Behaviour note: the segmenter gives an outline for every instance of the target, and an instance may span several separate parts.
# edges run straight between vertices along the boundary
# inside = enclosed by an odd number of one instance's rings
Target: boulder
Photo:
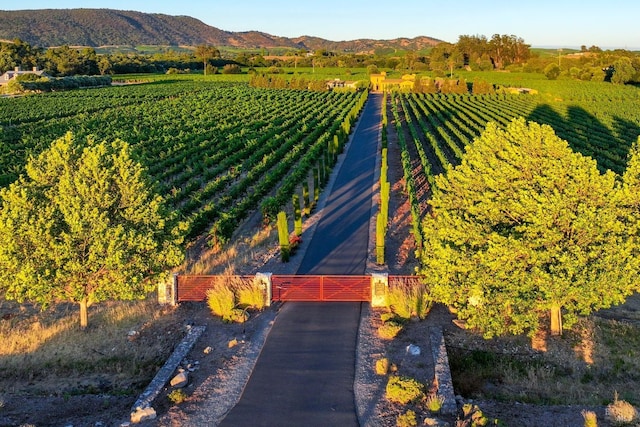
[[[155,419],[156,417],[156,412],[151,406],[144,408],[138,408],[135,412],[131,413],[131,422],[135,424],[143,421]]]
[[[170,384],[173,387],[177,388],[181,388],[186,386],[188,382],[188,375],[186,371],[182,372],[181,372],[175,376],[171,379]]]

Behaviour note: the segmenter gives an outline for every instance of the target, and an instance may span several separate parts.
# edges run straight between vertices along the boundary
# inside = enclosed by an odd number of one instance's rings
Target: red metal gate
[[[309,275],[292,275],[288,276],[280,275],[274,275],[271,280],[272,282],[272,301],[371,301],[371,278],[368,276],[343,276]]]
[[[231,282],[237,283],[241,281],[252,282],[255,276],[235,276],[213,275],[178,275],[175,277],[176,295],[177,301],[205,301],[207,297],[207,291],[218,284],[224,285]]]

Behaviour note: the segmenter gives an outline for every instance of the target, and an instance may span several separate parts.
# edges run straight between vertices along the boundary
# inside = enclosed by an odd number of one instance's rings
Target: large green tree
[[[195,50],[195,54],[196,58],[199,58],[202,62],[203,60],[204,75],[208,74],[207,73],[207,66],[210,60],[216,58],[220,58],[220,52],[217,48],[213,46],[203,45],[198,45]]]
[[[83,328],[88,324],[87,308],[94,303],[106,300],[128,300],[142,298],[154,287],[153,279],[183,261],[181,225],[173,220],[164,207],[162,198],[153,193],[141,165],[131,158],[128,145],[121,141],[97,143],[90,138],[81,141],[68,134],[54,142],[50,148],[28,162],[25,175],[0,192],[0,285],[8,299],[34,302],[43,306],[62,301],[78,302],[80,309],[80,323]]]
[[[636,71],[633,66],[631,60],[627,57],[621,57],[614,62],[613,66],[614,70],[611,78],[611,82],[617,84],[625,84],[632,80]]]
[[[551,313],[552,331],[571,326],[578,316],[619,303],[638,288],[638,239],[632,236],[632,225],[637,236],[639,198],[628,199],[626,195],[639,187],[640,166],[625,177],[625,186],[620,185],[612,172],[600,173],[594,160],[572,151],[566,142],[557,137],[551,127],[520,119],[513,120],[504,131],[490,122],[483,134],[467,147],[460,165],[437,177],[435,193],[430,203],[433,211],[424,220],[425,243],[422,272],[431,285],[436,299],[456,309],[458,317],[466,321],[468,326],[482,331],[486,337],[508,334],[535,333]],[[630,163],[638,166],[637,149]]]

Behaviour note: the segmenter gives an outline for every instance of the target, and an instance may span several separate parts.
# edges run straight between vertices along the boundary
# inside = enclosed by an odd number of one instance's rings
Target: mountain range
[[[18,38],[34,46],[47,47],[66,45],[71,46],[85,46],[89,47],[154,45],[159,46],[186,46],[211,45],[219,47],[254,48],[285,48],[315,50],[322,49],[360,53],[371,52],[381,49],[419,50],[438,44],[440,40],[426,36],[388,40],[361,39],[348,41],[333,41],[311,36],[303,36],[294,38],[280,37],[256,31],[240,32],[225,31],[208,25],[197,19],[192,17],[107,9],[86,9],[53,9],[0,11],[0,39],[9,41]]]

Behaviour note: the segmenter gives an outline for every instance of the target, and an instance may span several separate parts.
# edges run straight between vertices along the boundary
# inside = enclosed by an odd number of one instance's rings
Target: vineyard
[[[509,94],[477,95],[396,93],[389,96],[387,109],[401,152],[401,158],[413,219],[413,230],[418,251],[422,243],[420,220],[427,211],[431,190],[435,183],[434,177],[459,163],[464,151],[465,145],[481,134],[488,122],[493,121],[504,127],[512,118],[522,116],[528,120],[550,125],[561,138],[565,139],[574,150],[596,159],[601,170],[611,170],[621,175],[625,168],[628,150],[640,134],[640,115],[636,107],[640,98],[640,91],[636,88],[578,82],[547,83],[533,82],[544,89],[543,95]]]
[[[131,144],[136,157],[148,170],[159,191],[187,223],[190,238],[208,231],[214,242],[225,243],[239,223],[249,212],[262,208],[265,214],[274,218],[301,185],[307,186],[312,170],[314,187],[322,186],[322,176],[332,165],[358,112],[366,99],[366,93],[342,92],[320,92],[251,88],[245,79],[233,76],[216,76],[204,79],[181,75],[154,79],[140,75],[142,84],[44,94],[11,99],[0,97],[0,185],[7,185],[22,173],[27,156],[41,152],[54,140],[71,130],[78,138],[93,134],[97,140],[119,138]],[[640,116],[636,107],[640,101],[640,91],[634,87],[591,82],[550,81],[524,74],[493,74],[490,79],[498,86],[535,88],[539,95],[501,93],[482,95],[393,93],[386,97],[384,113],[393,124],[402,153],[402,163],[413,215],[413,230],[419,250],[421,243],[420,219],[426,212],[434,177],[460,161],[466,145],[481,133],[489,120],[504,125],[517,115],[551,126],[573,149],[596,159],[601,170],[624,171],[628,148],[640,133]],[[466,76],[467,80],[491,77],[480,72]]]
[[[209,230],[214,241],[224,243],[248,212],[261,208],[268,196],[268,213],[272,214],[282,207],[314,169],[326,170],[331,166],[367,96],[366,92],[333,92],[285,91],[251,88],[244,82],[181,79],[173,81],[158,81],[144,84],[46,94],[12,99],[0,98],[0,183],[5,186],[22,173],[27,156],[41,152],[54,140],[71,130],[78,138],[93,134],[97,140],[122,139],[131,145],[135,156],[148,170],[157,190],[187,223],[189,236],[193,237]]]

